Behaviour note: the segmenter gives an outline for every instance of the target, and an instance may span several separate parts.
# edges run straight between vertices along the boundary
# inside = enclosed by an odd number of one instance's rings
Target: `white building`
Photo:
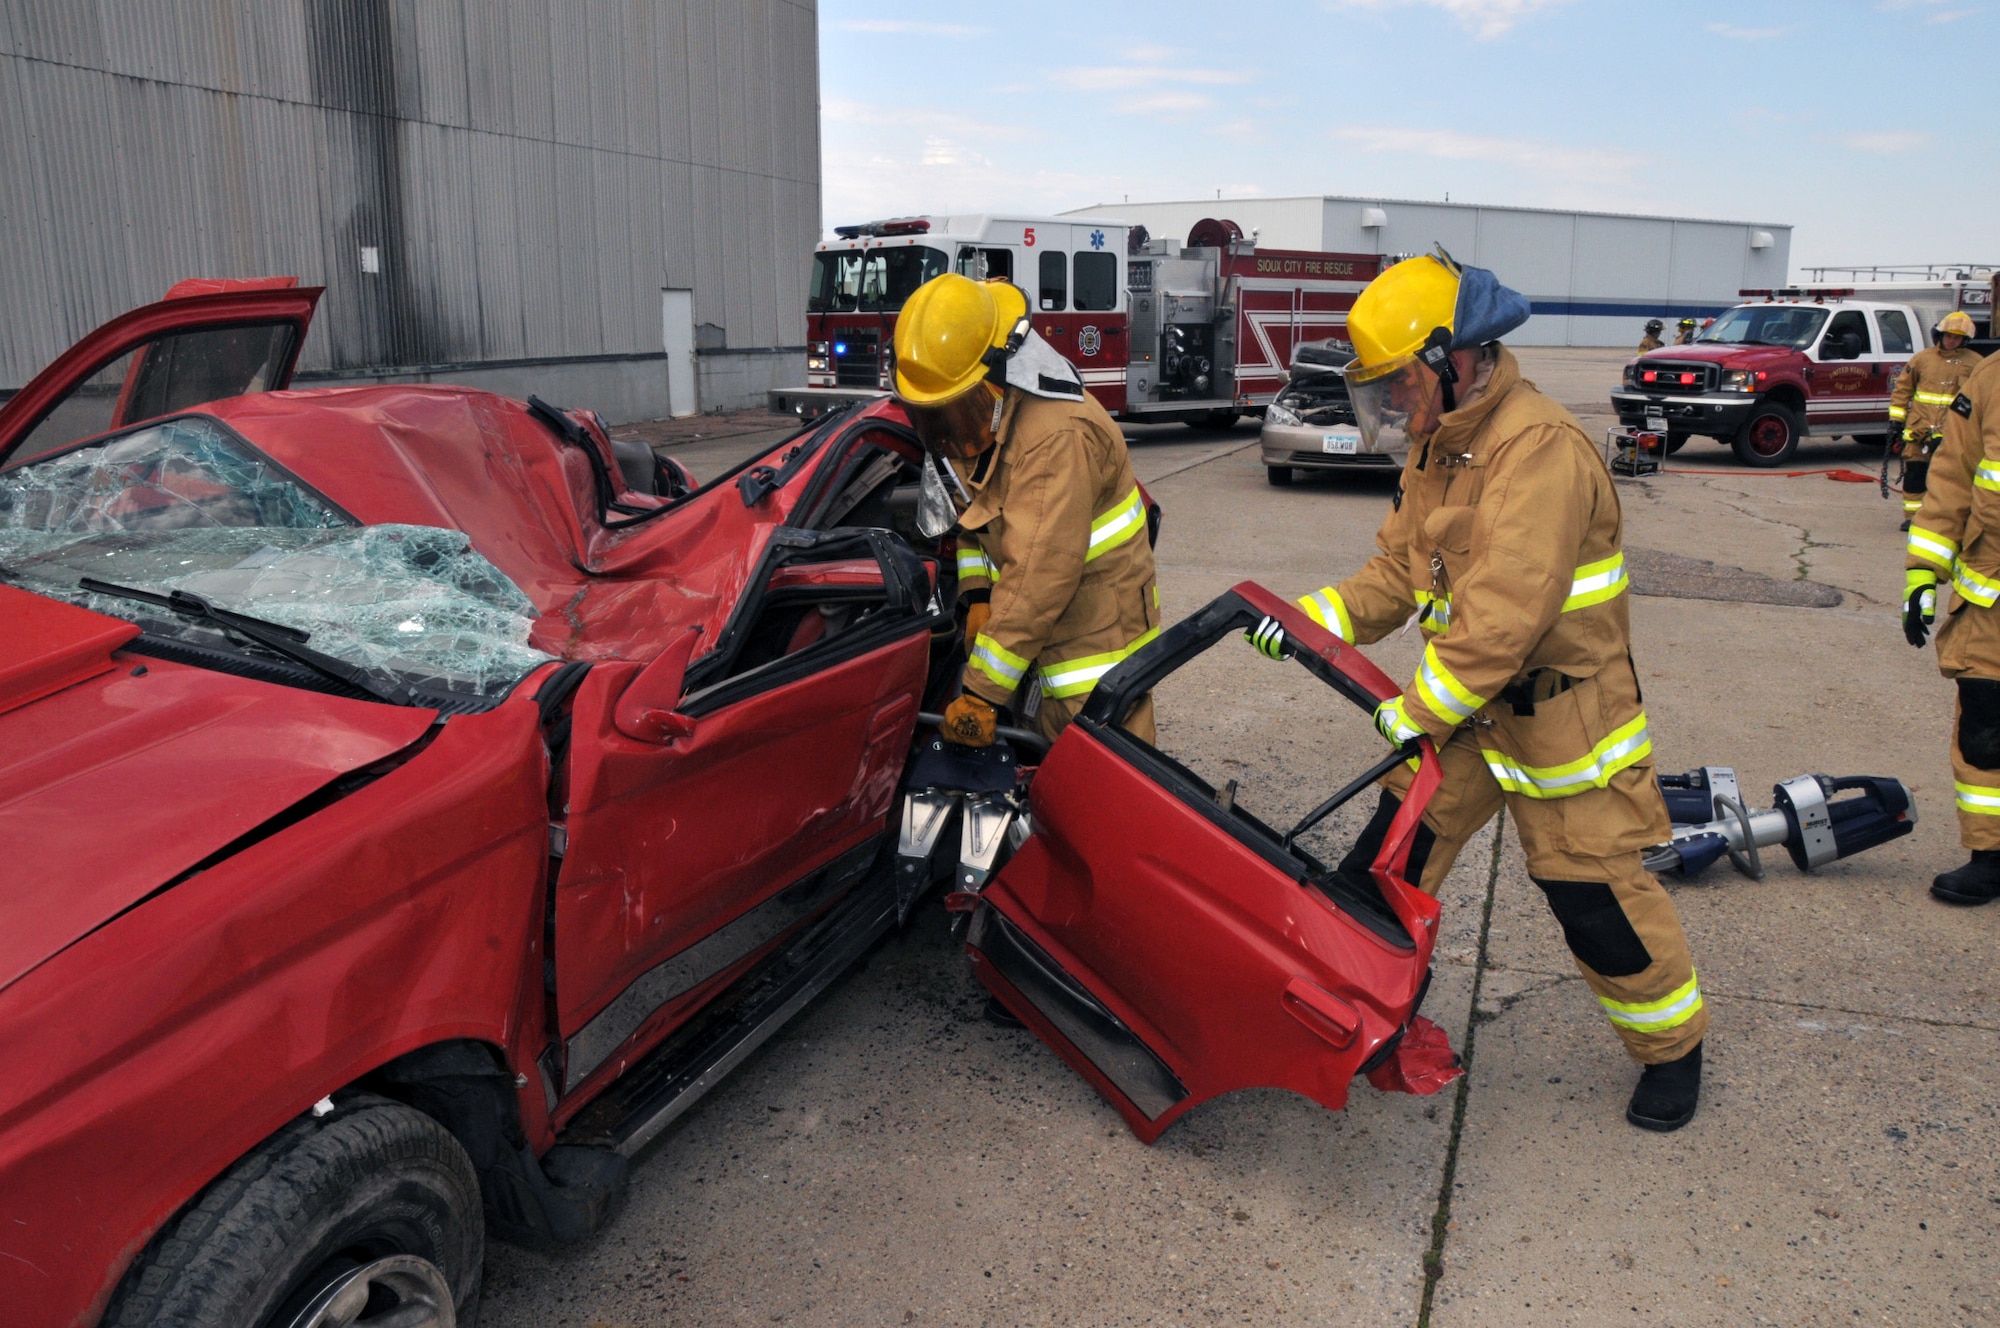
[[[1181,238],[1201,217],[1227,217],[1268,248],[1403,255],[1426,253],[1439,242],[1459,261],[1492,269],[1502,281],[1528,295],[1535,314],[1509,341],[1525,345],[1636,346],[1647,318],[1659,317],[1671,327],[1680,316],[1710,317],[1736,302],[1740,289],[1783,286],[1788,282],[1791,225],[1333,196],[1287,198],[1177,201],[1092,206],[1072,213],[1145,225],[1153,234]]]

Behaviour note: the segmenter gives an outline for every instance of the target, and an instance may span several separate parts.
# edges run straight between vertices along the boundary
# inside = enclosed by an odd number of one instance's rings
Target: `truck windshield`
[[[1695,339],[1700,343],[1747,344],[1782,346],[1802,350],[1814,341],[1828,317],[1825,308],[1797,305],[1749,305],[1730,309]]]
[[[911,245],[870,251],[856,250],[822,252],[815,255],[808,305],[811,312],[844,311],[896,311],[920,285],[947,270],[948,256],[942,251],[924,246]]]

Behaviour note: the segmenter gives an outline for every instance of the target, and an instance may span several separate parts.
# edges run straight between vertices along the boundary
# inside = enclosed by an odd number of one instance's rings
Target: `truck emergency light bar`
[[[1856,295],[1856,289],[1852,287],[1843,288],[1814,286],[1808,287],[1739,289],[1739,297],[1754,297],[1800,299],[1810,296],[1819,301],[1829,298],[1844,298]]]
[[[864,236],[886,236],[920,234],[929,232],[931,224],[927,218],[905,217],[853,225],[834,227],[835,234],[841,238],[852,239]]]

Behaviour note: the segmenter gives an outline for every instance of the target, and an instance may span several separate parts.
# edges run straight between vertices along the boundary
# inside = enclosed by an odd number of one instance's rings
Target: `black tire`
[[[1288,466],[1266,466],[1267,480],[1270,485],[1276,487],[1288,487],[1292,485],[1294,477],[1294,470]]]
[[[126,1274],[102,1322],[105,1328],[201,1328],[223,1324],[254,1328],[290,1328],[311,1304],[343,1288],[370,1301],[354,1328],[448,1290],[457,1324],[468,1325],[476,1312],[483,1253],[483,1222],[478,1178],[463,1148],[439,1123],[409,1107],[363,1094],[346,1101],[325,1118],[301,1117],[249,1152],[171,1220]]]
[[[1225,429],[1233,427],[1239,419],[1239,412],[1229,409],[1210,410],[1194,417],[1184,419],[1183,423],[1193,428]]]
[[[1683,432],[1675,432],[1669,431],[1666,436],[1664,451],[1666,455],[1672,455],[1681,450],[1689,440],[1690,434]]]
[[[1730,444],[1738,459],[1745,465],[1757,468],[1773,468],[1789,462],[1797,451],[1800,427],[1796,413],[1789,406],[1773,401],[1759,402]]]

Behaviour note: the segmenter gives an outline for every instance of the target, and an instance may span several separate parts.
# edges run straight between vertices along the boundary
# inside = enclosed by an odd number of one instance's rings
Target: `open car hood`
[[[436,712],[352,700],[114,651],[134,634],[129,623],[0,586],[0,620],[9,623],[0,646],[0,842],[8,846],[0,873],[0,988],[344,776],[392,755],[422,738]]]

